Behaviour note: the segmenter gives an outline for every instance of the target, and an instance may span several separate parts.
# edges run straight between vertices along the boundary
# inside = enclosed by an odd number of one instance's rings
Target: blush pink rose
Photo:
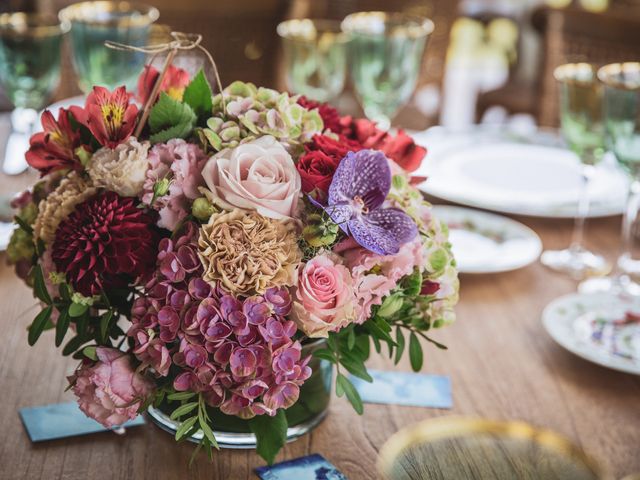
[[[263,216],[276,219],[281,219],[295,216],[300,198],[301,184],[300,176],[290,155],[280,143],[272,136],[264,136],[257,139],[240,145],[232,149],[224,149],[209,159],[203,170],[202,175],[211,193],[211,199],[222,208],[229,210],[236,208],[256,211]]]
[[[292,313],[297,324],[310,338],[321,337],[327,337],[330,331],[337,331],[346,326],[355,319],[355,302],[353,282],[349,270],[342,265],[336,263],[327,255],[319,255],[308,262],[300,271]]]
[[[89,417],[94,419],[104,426],[109,428],[120,425],[136,417],[140,406],[153,392],[154,386],[151,381],[135,371],[132,367],[129,355],[118,350],[99,346],[96,350],[98,361],[92,364],[84,364],[69,380],[74,383],[73,390],[78,399],[80,409]]]

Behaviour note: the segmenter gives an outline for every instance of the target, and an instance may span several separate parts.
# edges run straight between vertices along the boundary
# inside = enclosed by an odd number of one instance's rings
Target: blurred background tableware
[[[586,455],[580,447],[569,440],[551,431],[540,429],[519,421],[496,421],[477,418],[441,417],[426,420],[406,428],[393,435],[382,447],[378,461],[378,471],[385,480],[441,480],[470,478],[500,480],[525,479],[566,480],[608,480],[612,478],[597,461]]]
[[[148,44],[151,25],[159,18],[159,12],[156,8],[140,3],[132,3],[124,1],[88,1],[70,5],[59,12],[60,19],[70,23],[71,27],[70,35],[74,69],[76,73],[80,89],[87,94],[93,85],[100,85],[112,89],[123,84],[132,90],[145,62],[145,54],[140,52],[115,50],[105,47],[104,42],[108,40],[134,46],[142,46]]]
[[[542,314],[543,326],[550,336],[565,349],[589,361],[614,370],[640,375],[640,297],[624,296],[613,293],[603,292],[586,294],[578,293],[570,294],[557,298],[546,307]]]
[[[416,87],[427,39],[434,29],[434,23],[426,18],[403,13],[369,12],[359,12],[347,16],[342,22],[342,30],[350,36],[350,56],[351,76],[356,94],[368,119],[378,122],[380,128],[387,129],[398,112],[409,100]]]
[[[588,276],[603,275],[608,273],[610,266],[603,256],[589,251],[583,246],[584,229],[590,206],[589,185],[597,171],[595,167],[600,161],[605,151],[604,138],[604,124],[602,112],[602,87],[596,76],[597,70],[595,66],[587,63],[572,63],[558,66],[554,71],[554,75],[560,86],[559,102],[561,130],[569,148],[578,155],[582,163],[582,179],[576,219],[570,247],[560,250],[546,250],[541,257],[541,262],[550,269],[565,273],[576,279],[583,279]]]
[[[523,129],[486,125],[457,130],[440,127],[433,127],[424,132],[411,132],[417,143],[428,148],[427,159],[414,174],[429,179],[418,187],[428,195],[467,206],[512,214],[548,218],[575,218],[582,181],[581,176],[582,166],[576,155],[565,148],[555,129],[529,128]],[[592,205],[588,217],[619,215],[623,211],[627,186],[626,175],[606,163],[595,166],[596,174],[588,187]]]
[[[629,193],[623,219],[621,252],[616,263],[616,270],[612,276],[588,279],[580,284],[579,290],[583,292],[606,291],[640,295],[640,229],[639,221],[640,207],[640,62],[628,62],[607,65],[599,69],[598,77],[604,85],[604,115],[607,138],[607,145],[623,169],[630,177]]]
[[[345,85],[347,64],[347,52],[348,36],[341,31],[339,22],[330,20],[293,19],[280,23],[277,28],[278,35],[282,38],[286,68],[286,79],[287,87],[291,92],[304,95],[313,100],[321,102],[328,102],[336,99],[343,90]]]
[[[29,145],[29,138],[33,132],[39,118],[38,111],[46,105],[60,80],[60,62],[62,37],[69,27],[67,23],[61,22],[54,16],[19,12],[0,14],[0,81],[6,94],[15,107],[11,114],[11,123],[12,131],[7,141],[3,166],[4,173],[10,175],[22,173],[27,167],[24,155]]]
[[[494,273],[514,270],[528,265],[537,260],[542,249],[542,244],[540,239],[534,231],[520,223],[502,216],[467,208],[443,205],[434,205],[433,211],[437,218],[448,226],[449,237],[456,260],[456,265],[460,273]]]

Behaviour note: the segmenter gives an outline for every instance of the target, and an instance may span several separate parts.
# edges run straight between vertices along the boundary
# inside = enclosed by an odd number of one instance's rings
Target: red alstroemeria
[[[188,72],[180,68],[170,65],[164,77],[159,90],[166,93],[171,97],[177,100],[181,101],[183,96],[184,91],[190,80]],[[137,100],[144,105],[147,101],[158,78],[161,73],[154,67],[148,64],[144,69],[138,80],[137,89]]]
[[[82,142],[79,130],[73,128],[70,119],[70,111],[60,107],[57,121],[49,110],[44,111],[41,118],[43,132],[36,133],[30,139],[30,147],[26,154],[26,161],[32,167],[40,171],[42,176],[56,170],[67,169],[73,169],[78,170],[82,169],[82,165],[76,153]]]
[[[112,92],[103,87],[96,86],[88,96],[85,104],[85,108],[71,107],[71,111],[76,119],[88,128],[100,144],[112,149],[129,138],[135,128],[138,107],[130,102],[132,95],[126,91],[124,86],[117,88]]]

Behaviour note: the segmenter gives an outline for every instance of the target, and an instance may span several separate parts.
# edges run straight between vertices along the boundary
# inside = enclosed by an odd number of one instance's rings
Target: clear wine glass
[[[112,89],[124,84],[128,89],[133,89],[146,60],[144,53],[138,52],[116,50],[105,47],[104,42],[108,40],[135,46],[147,45],[152,24],[159,18],[159,12],[156,8],[144,4],[121,1],[88,1],[70,5],[59,12],[60,20],[68,22],[71,26],[70,34],[74,68],[78,77],[79,86],[84,93],[88,93],[95,84]]]
[[[551,269],[565,273],[578,280],[591,276],[608,274],[610,266],[603,256],[587,250],[583,244],[585,221],[588,216],[590,203],[589,192],[589,185],[596,172],[596,165],[601,159],[605,151],[604,144],[605,129],[602,114],[602,86],[596,76],[597,67],[587,63],[574,63],[558,66],[553,73],[560,86],[560,120],[562,134],[570,149],[577,154],[581,162],[581,184],[577,212],[571,244],[568,248],[560,250],[546,250],[541,257],[541,262]]]
[[[320,102],[327,102],[333,100],[343,91],[346,79],[348,38],[340,29],[340,22],[329,20],[294,19],[280,23],[277,28],[277,32],[283,41],[284,54],[287,67],[287,86],[289,90]]]
[[[621,253],[617,261],[616,270],[612,276],[587,280],[579,285],[579,291],[583,293],[606,292],[617,294],[624,293],[636,296],[640,295],[640,247],[638,243],[640,214],[640,63],[636,62],[609,64],[599,69],[597,74],[604,87],[604,112],[607,146],[614,154],[619,164],[630,177],[630,185],[626,208],[623,216]]]
[[[11,175],[22,173],[27,167],[24,155],[29,146],[29,139],[38,120],[38,111],[47,104],[60,79],[60,52],[62,37],[69,29],[68,24],[61,22],[54,16],[18,12],[0,15],[0,80],[7,96],[15,106],[11,116],[12,131],[7,143],[3,168],[4,173]]]
[[[377,123],[380,128],[389,129],[393,118],[408,101],[415,89],[419,74],[426,42],[434,27],[433,21],[423,17],[400,13],[372,12],[359,12],[347,16],[342,23],[342,30],[350,36],[349,46],[351,74],[356,93],[360,101],[366,116]]]

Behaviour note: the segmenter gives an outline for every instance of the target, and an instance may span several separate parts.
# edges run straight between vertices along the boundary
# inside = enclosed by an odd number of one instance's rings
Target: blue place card
[[[353,376],[350,379],[359,393],[363,401],[368,403],[391,404],[438,408],[452,408],[452,398],[450,377],[445,376],[389,371],[368,370],[374,381],[370,383]]]
[[[53,404],[43,406],[22,408],[18,412],[32,442],[36,442],[100,432],[109,430],[94,420],[86,416],[79,408],[76,402]],[[140,415],[133,420],[126,422],[123,427],[130,427],[145,424],[144,416]]]
[[[306,456],[268,466],[259,467],[255,469],[256,474],[263,480],[347,480],[343,473],[342,473],[322,456],[318,454]]]

